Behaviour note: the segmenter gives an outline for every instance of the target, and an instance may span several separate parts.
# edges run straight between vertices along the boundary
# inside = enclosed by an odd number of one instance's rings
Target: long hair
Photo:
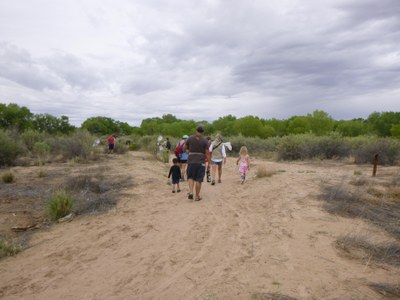
[[[242,146],[240,149],[239,154],[244,156],[248,155],[248,150],[246,146]]]

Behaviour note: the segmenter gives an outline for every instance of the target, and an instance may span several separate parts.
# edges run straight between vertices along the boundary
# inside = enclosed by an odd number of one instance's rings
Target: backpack
[[[181,145],[180,141],[176,147],[174,152],[176,157],[180,157],[183,151],[183,142]]]

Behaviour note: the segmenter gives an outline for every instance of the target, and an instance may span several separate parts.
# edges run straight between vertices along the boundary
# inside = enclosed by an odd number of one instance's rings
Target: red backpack
[[[180,157],[183,151],[183,142],[181,145],[181,142],[179,142],[176,147],[174,152],[176,157]]]

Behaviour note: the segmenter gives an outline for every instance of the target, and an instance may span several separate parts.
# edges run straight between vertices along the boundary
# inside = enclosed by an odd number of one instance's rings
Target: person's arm
[[[240,158],[240,156],[239,156],[236,162],[236,165],[238,165]]]
[[[170,177],[172,172],[172,168],[170,168],[168,176],[169,179]]]
[[[250,157],[247,155],[246,159],[248,167],[248,170],[250,170]]]
[[[221,147],[222,145],[222,154],[224,165],[226,162],[226,152],[225,147],[222,143]]]

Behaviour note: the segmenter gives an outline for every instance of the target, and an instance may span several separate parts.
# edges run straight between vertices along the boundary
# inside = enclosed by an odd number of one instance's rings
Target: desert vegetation
[[[350,218],[356,218],[364,220],[383,231],[385,233],[367,232],[362,234],[358,233],[350,233],[338,237],[334,246],[338,249],[339,253],[348,258],[357,260],[366,265],[374,265],[383,267],[386,265],[400,267],[400,186],[399,188],[400,179],[399,174],[391,174],[388,176],[381,176],[377,178],[364,177],[357,173],[357,177],[348,182],[344,181],[334,184],[324,182],[322,188],[323,193],[321,198],[323,199],[324,203],[323,207],[332,214]],[[382,283],[371,283],[369,286],[381,294],[389,298],[396,298],[400,297],[400,286]]]

